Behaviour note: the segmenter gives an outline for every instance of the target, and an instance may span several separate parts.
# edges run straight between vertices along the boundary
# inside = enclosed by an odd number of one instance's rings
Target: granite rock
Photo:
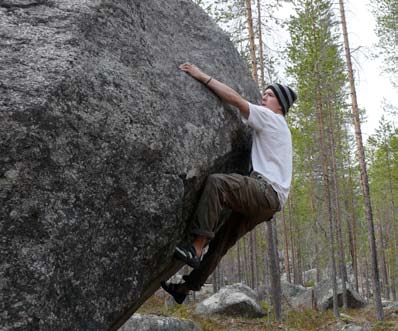
[[[249,161],[250,132],[241,122],[237,110],[224,104],[206,87],[178,69],[179,64],[186,61],[195,63],[211,75],[228,84],[253,103],[259,101],[259,93],[244,64],[229,39],[201,9],[189,0],[2,0],[0,4],[0,315],[0,330],[107,330],[124,310],[139,299],[152,280],[170,261],[175,244],[185,235],[202,187],[208,174],[216,172],[245,172]]]
[[[239,284],[228,285],[219,290],[218,292],[198,304],[195,309],[194,313],[198,315],[211,315],[215,314],[220,315],[249,317],[256,318],[266,316],[263,307],[259,304],[256,292],[244,284],[238,283]]]
[[[197,331],[201,329],[197,324],[190,320],[181,320],[176,318],[153,315],[135,314],[118,330],[123,331],[186,331]]]

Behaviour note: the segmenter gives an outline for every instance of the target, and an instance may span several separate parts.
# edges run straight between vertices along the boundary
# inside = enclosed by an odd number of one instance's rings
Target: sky
[[[353,62],[356,73],[357,96],[359,107],[366,109],[367,122],[363,123],[361,127],[365,140],[370,134],[374,134],[382,114],[382,102],[384,97],[388,103],[398,105],[398,91],[382,73],[382,63],[381,59],[375,59],[370,57],[371,52],[378,40],[375,31],[375,20],[372,13],[369,0],[346,0],[346,10],[347,26],[349,34],[350,46],[352,50],[362,47],[353,53]],[[398,125],[398,119],[395,117],[395,124]]]

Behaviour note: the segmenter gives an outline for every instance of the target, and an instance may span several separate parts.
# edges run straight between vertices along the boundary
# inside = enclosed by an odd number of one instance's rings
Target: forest
[[[357,78],[366,67],[355,66],[356,51],[350,48],[350,34],[344,1],[312,0],[275,1],[227,0],[211,1],[197,0],[198,4],[228,33],[262,92],[268,83],[280,81],[287,82],[298,91],[298,102],[289,114],[288,122],[293,138],[293,181],[288,201],[283,211],[277,214],[276,221],[262,225],[242,239],[223,260],[213,275],[213,285],[217,289],[226,284],[242,281],[254,288],[263,283],[273,289],[272,301],[276,317],[281,316],[280,277],[291,283],[309,286],[323,279],[331,278],[335,293],[338,279],[343,280],[343,301],[346,306],[345,285],[348,281],[361,295],[374,304],[375,314],[378,320],[384,320],[382,300],[398,300],[398,149],[397,106],[386,97],[377,112],[381,114],[379,122],[372,133],[365,138],[360,128],[366,120],[368,109],[358,107]],[[379,58],[383,64],[378,70],[394,87],[398,88],[398,0],[381,0],[366,7],[376,21],[375,30],[378,41],[368,52],[369,59]],[[333,307],[334,316],[339,316],[338,297],[334,294]],[[316,280],[307,280],[304,273],[309,270],[316,270]]]

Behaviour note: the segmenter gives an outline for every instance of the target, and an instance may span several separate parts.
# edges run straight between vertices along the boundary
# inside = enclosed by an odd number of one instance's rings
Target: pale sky
[[[346,16],[351,50],[354,50],[361,46],[361,48],[353,53],[353,62],[356,73],[357,96],[359,107],[366,108],[367,122],[362,124],[362,130],[365,140],[370,134],[374,133],[378,125],[382,112],[382,101],[384,97],[390,103],[398,105],[398,93],[397,89],[393,87],[388,78],[383,76],[382,71],[382,61],[379,59],[371,59],[371,52],[378,40],[374,30],[375,28],[375,20],[370,7],[370,0],[346,0]],[[398,124],[398,119],[395,119],[395,123]]]

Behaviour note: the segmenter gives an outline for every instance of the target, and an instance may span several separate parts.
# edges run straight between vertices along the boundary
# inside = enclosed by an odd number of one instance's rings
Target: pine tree
[[[293,116],[291,122],[302,134],[298,136],[293,134],[295,149],[300,147],[300,151],[294,154],[299,158],[295,160],[295,172],[300,171],[295,175],[294,190],[303,190],[304,186],[308,192],[306,196],[323,196],[316,207],[306,206],[306,210],[315,210],[315,224],[322,233],[326,233],[319,219],[326,217],[328,226],[327,241],[330,255],[331,271],[333,286],[333,306],[335,315],[338,316],[337,287],[335,249],[335,228],[336,210],[332,206],[332,198],[335,193],[330,178],[333,178],[332,164],[333,160],[329,151],[333,150],[333,155],[339,154],[334,150],[336,146],[330,134],[332,130],[337,133],[341,128],[329,119],[337,117],[330,114],[342,112],[344,95],[344,82],[343,65],[336,35],[336,25],[334,21],[331,1],[323,0],[296,0],[295,4],[296,16],[291,20],[289,27],[291,38],[291,44],[289,48],[290,65],[289,72],[297,81],[298,93],[300,97],[297,111],[300,116]],[[343,257],[339,264],[345,263]],[[337,177],[337,165],[335,171]],[[308,211],[305,215],[311,215]],[[300,180],[295,179],[300,176]],[[307,180],[303,183],[303,178]],[[313,197],[310,201],[315,201]],[[321,266],[322,261],[318,261]]]
[[[365,156],[362,139],[361,128],[356,92],[349,42],[343,0],[339,0],[341,19],[341,23],[343,32],[344,44],[348,72],[350,85],[352,105],[352,109],[354,121],[356,141],[357,141],[358,158],[361,170],[361,179],[362,189],[365,201],[366,216],[368,224],[368,232],[371,256],[372,274],[372,280],[376,310],[378,320],[384,320],[384,315],[381,301],[380,284],[377,257],[377,250],[374,230],[373,213],[370,197],[369,186]]]
[[[391,294],[394,300],[396,300],[396,293],[398,269],[398,243],[397,218],[398,216],[396,211],[398,191],[396,184],[398,181],[397,169],[398,171],[398,151],[397,136],[398,130],[393,128],[393,123],[387,120],[383,114],[375,134],[370,137],[368,141],[371,165],[370,170],[371,186],[374,191],[372,195],[372,200],[377,208],[380,233],[383,231],[383,235],[380,241],[383,246],[382,253],[388,255],[381,257],[385,259],[382,264],[383,282],[383,286],[386,298]]]
[[[379,0],[372,3],[374,13],[376,20],[376,33],[379,38],[379,42],[378,45],[381,50],[381,55],[384,60],[385,66],[385,70],[390,76],[391,82],[398,88],[398,0]]]

